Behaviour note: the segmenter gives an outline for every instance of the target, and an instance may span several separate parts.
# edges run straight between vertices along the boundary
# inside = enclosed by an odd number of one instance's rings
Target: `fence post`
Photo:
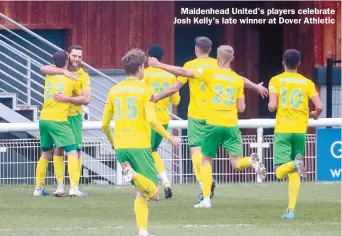
[[[116,159],[116,184],[119,185],[123,185],[122,176],[122,167],[117,158]]]
[[[28,76],[27,81],[27,105],[31,105],[31,61],[29,60],[27,60],[27,78]]]
[[[263,129],[262,127],[258,127],[257,130],[257,153],[259,157],[260,160],[259,160],[262,164],[263,162]],[[263,182],[259,175],[257,175],[257,183],[261,183]]]
[[[182,145],[182,141],[181,144],[179,146],[178,158],[179,162],[179,170],[180,170],[179,172],[180,176],[179,178],[180,184],[183,184],[183,160],[182,156],[183,158]],[[182,136],[182,130],[180,129],[178,129],[178,135]]]

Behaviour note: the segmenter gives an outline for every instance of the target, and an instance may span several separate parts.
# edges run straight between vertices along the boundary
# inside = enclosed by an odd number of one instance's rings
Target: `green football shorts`
[[[116,153],[118,161],[122,164],[127,161],[128,162],[129,162],[132,168],[135,172],[140,174],[149,179],[157,185],[159,181],[154,162],[152,155],[152,151],[151,148],[140,148],[142,149],[134,148],[126,148],[124,149],[116,149]]]
[[[72,131],[70,126],[68,122],[64,121],[57,121],[41,120],[39,121],[39,125],[40,137],[41,147],[43,151],[47,151],[53,149],[55,145],[55,147],[60,148],[62,147],[67,149],[66,152],[69,152],[76,149],[74,135],[72,135]]]
[[[304,156],[305,153],[306,135],[305,133],[275,133],[274,136],[274,152],[273,165],[276,166],[290,162],[294,160],[297,154]]]
[[[230,127],[218,126],[207,124],[205,128],[204,133],[202,144],[202,153],[206,156],[214,158],[216,154],[221,143],[226,150],[227,150],[230,155],[237,157],[243,157],[243,149],[241,133],[238,127]]]
[[[206,120],[197,119],[189,117],[188,118],[188,143],[189,147],[192,147],[201,146],[202,142],[203,134],[206,124]]]
[[[158,133],[154,130],[152,128],[151,135],[151,145],[152,151],[157,151],[157,150],[159,146],[162,141],[163,137]],[[168,124],[164,124],[166,125],[163,125],[166,130],[168,128]]]
[[[79,150],[81,150],[83,146],[83,121],[82,116],[83,115],[79,114],[75,116],[68,116],[68,121],[69,123],[75,138],[76,145],[76,149]]]

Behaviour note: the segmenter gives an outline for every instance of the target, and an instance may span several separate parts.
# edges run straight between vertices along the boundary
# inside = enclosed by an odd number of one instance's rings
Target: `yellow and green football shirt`
[[[67,77],[63,75],[51,75],[47,74],[46,77],[44,91],[44,101],[42,110],[40,116],[40,120],[61,121],[67,121],[69,111],[70,103],[66,103],[56,102],[53,98],[53,94],[60,92],[67,96],[77,95],[81,95],[82,93],[81,87],[79,81],[74,81]]]
[[[238,125],[237,99],[244,98],[244,82],[242,78],[232,70],[216,67],[214,68],[208,68],[204,69],[200,68],[195,71],[195,79],[199,80],[204,82],[206,87],[206,95],[205,97],[207,101],[205,110],[206,116],[206,123],[212,125],[230,127],[234,127]]]
[[[176,81],[176,77],[172,74],[163,70],[158,68],[149,67],[145,69],[144,76],[144,82],[153,89],[154,95],[160,94],[162,92],[166,89],[172,86]],[[178,105],[180,101],[180,97],[178,92],[171,96],[157,102],[155,108],[156,106],[156,112],[158,120],[163,124],[168,124],[170,119],[169,112],[169,103],[174,105]]]
[[[151,127],[147,117],[154,121],[158,121],[154,111],[155,107],[155,104],[151,102],[153,95],[153,90],[146,84],[133,77],[129,77],[115,85],[109,92],[108,99],[105,108],[104,115],[102,123],[103,127],[108,127],[110,121],[114,113],[115,128],[114,131],[114,137],[109,132],[108,128],[104,129],[104,131],[108,139],[114,139],[112,140],[116,149],[135,148],[151,148]],[[170,137],[169,133],[166,131],[160,123],[155,122],[156,126],[155,128],[157,132],[160,132],[163,137]]]
[[[189,78],[180,76],[176,79],[183,84],[189,81],[190,100],[188,108],[188,116],[192,118],[199,119],[205,119],[206,115],[205,109],[206,99],[205,100],[206,94],[206,88],[204,82]],[[213,68],[218,67],[217,60],[209,57],[203,58],[197,58],[188,62],[184,64],[183,68],[195,70],[199,68]]]
[[[306,133],[307,129],[308,122],[309,116],[309,99],[319,94],[316,91],[314,83],[310,80],[298,73],[294,72],[285,72],[273,77],[272,77],[269,83],[269,92],[278,94],[278,102],[277,107],[276,120],[275,133]]]
[[[88,73],[86,72],[81,68],[80,68],[75,72],[74,73],[78,75],[79,75],[78,80],[80,84],[81,88],[81,90],[86,89],[91,89],[90,78]],[[82,106],[80,105],[70,104],[68,117],[69,116],[75,116],[79,114],[82,114]],[[77,96],[77,94],[73,94],[73,96]]]

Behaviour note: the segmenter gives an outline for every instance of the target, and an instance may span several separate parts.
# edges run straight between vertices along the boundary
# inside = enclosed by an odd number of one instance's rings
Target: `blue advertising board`
[[[342,181],[342,168],[341,164],[342,160],[342,147],[341,132],[341,128],[325,128],[323,129],[318,129],[316,138],[317,156],[316,168],[317,172],[317,181]]]

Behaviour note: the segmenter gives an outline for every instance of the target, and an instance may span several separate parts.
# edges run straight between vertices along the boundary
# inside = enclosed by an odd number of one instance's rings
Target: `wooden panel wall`
[[[330,8],[336,10],[336,14],[330,17],[335,19],[336,24],[315,25],[313,26],[314,30],[314,66],[326,66],[326,58],[330,57],[336,59],[341,59],[341,2],[326,2],[316,1],[313,3],[315,8]]]
[[[121,68],[121,58],[129,49],[137,47],[146,50],[151,43],[158,43],[164,47],[165,51],[165,62],[174,62],[174,25],[172,24],[174,15],[174,6],[173,2],[117,2],[113,1],[95,2],[56,2],[50,1],[42,2],[0,2],[0,11],[6,15],[31,29],[68,29],[66,46],[75,43],[82,45],[85,50],[85,61],[97,68]],[[2,25],[4,22],[0,21]]]

